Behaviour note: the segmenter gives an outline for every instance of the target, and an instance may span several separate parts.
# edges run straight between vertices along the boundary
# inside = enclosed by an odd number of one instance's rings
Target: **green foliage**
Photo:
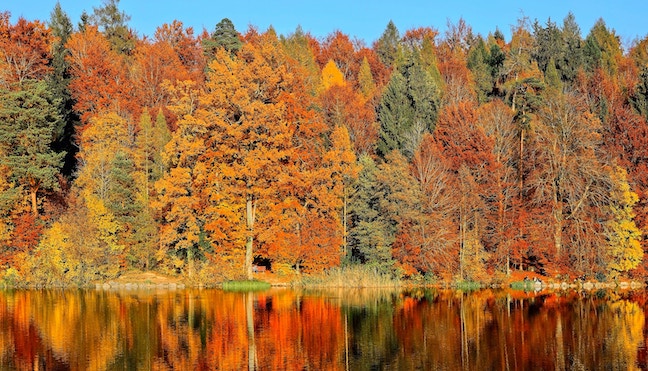
[[[482,284],[480,282],[470,281],[458,280],[460,281],[455,281],[452,286],[456,289],[462,291],[474,291],[478,290],[482,288]]]
[[[392,73],[390,80],[385,90],[382,95],[378,111],[377,117],[380,123],[378,152],[384,156],[392,150],[401,148],[403,133],[411,127],[413,119],[410,103],[407,93],[407,80],[398,69]]]
[[[614,32],[609,30],[603,20],[599,19],[592,28],[586,39],[585,48],[585,54],[586,64],[589,70],[593,70],[598,67],[604,70],[611,76],[615,76],[618,70],[618,58],[622,56],[621,44],[619,38]]]
[[[349,233],[348,246],[352,257],[364,264],[372,264],[378,266],[381,271],[389,271],[393,264],[391,260],[391,245],[394,240],[395,231],[394,227],[387,217],[382,205],[385,195],[381,190],[377,178],[379,170],[371,157],[364,155],[358,160],[361,167],[357,181],[349,198]]]
[[[629,99],[631,104],[635,109],[639,113],[648,121],[648,68],[646,67],[641,70],[639,77],[639,81],[633,93]]]
[[[134,172],[134,164],[124,152],[120,151],[115,154],[109,174],[109,186],[106,199],[106,205],[117,219],[121,223],[129,224],[133,222],[135,215],[143,210],[143,205],[136,199],[137,195],[137,189],[132,175]]]
[[[561,75],[562,81],[573,83],[575,80],[578,72],[582,67],[584,62],[583,47],[583,42],[581,36],[581,32],[573,14],[570,12],[565,18],[563,22],[562,35],[565,47],[562,60],[555,57],[556,66],[559,70]]]
[[[75,129],[79,122],[78,115],[74,112],[73,107],[75,102],[72,98],[69,90],[70,74],[70,66],[66,58],[70,52],[65,45],[72,34],[73,30],[72,24],[68,16],[61,8],[58,2],[51,14],[49,25],[55,40],[52,46],[52,59],[50,63],[52,68],[47,80],[48,85],[54,99],[58,102],[57,107],[61,119],[54,131],[55,142],[54,143],[54,149],[58,152],[65,152],[64,162],[62,170],[63,174],[67,175],[71,175],[76,165],[76,155],[78,148],[74,142]]]
[[[533,55],[538,64],[538,66],[543,73],[547,70],[551,60],[562,60],[564,57],[564,46],[561,32],[557,25],[549,19],[547,22],[545,27],[542,26],[536,21],[533,26],[536,45],[536,49]]]
[[[531,281],[516,281],[510,283],[510,288],[514,290],[518,290],[527,291],[534,290],[534,283]]]
[[[223,18],[216,26],[214,31],[211,35],[211,37],[203,40],[203,49],[206,55],[214,57],[216,49],[223,48],[232,54],[236,54],[242,47],[242,43],[232,21],[227,18]]]
[[[317,63],[315,56],[309,42],[310,38],[308,34],[305,33],[299,25],[293,34],[292,34],[287,37],[282,36],[281,41],[284,47],[285,53],[294,59],[308,71],[305,83],[305,88],[311,95],[315,95],[320,87],[320,69]]]
[[[431,75],[424,69],[416,55],[411,55],[406,62],[393,72],[385,91],[382,96],[377,111],[377,115],[380,125],[378,148],[379,154],[384,157],[393,150],[398,150],[406,156],[411,157],[418,146],[424,132],[433,132],[435,127],[440,105],[440,89],[434,81]]]
[[[129,55],[135,48],[135,38],[128,28],[127,24],[130,19],[129,15],[119,9],[119,0],[103,0],[101,8],[93,8],[93,14],[90,18],[91,22],[97,25],[109,41],[113,50],[119,53]]]
[[[545,72],[545,83],[547,87],[551,92],[558,93],[562,92],[562,82],[560,78],[559,73],[552,58],[549,63]]]
[[[383,64],[388,67],[392,67],[397,61],[400,47],[400,39],[399,32],[394,23],[390,20],[385,30],[379,39],[376,41],[375,48],[377,54]]]
[[[486,48],[484,40],[480,37],[473,44],[469,50],[467,58],[467,66],[473,74],[475,80],[479,102],[486,102],[493,89],[493,73],[487,61],[490,59],[490,55]]]
[[[358,76],[358,81],[360,88],[361,92],[365,98],[369,98],[373,94],[376,89],[376,85],[372,75],[370,66],[366,57],[364,57],[359,69]]]
[[[12,179],[29,191],[32,196],[32,209],[36,213],[36,193],[43,189],[57,189],[59,185],[56,177],[62,165],[62,160],[65,154],[53,152],[52,147],[55,131],[61,119],[56,107],[58,102],[52,98],[45,82],[27,82],[15,87],[14,92],[4,89],[0,90],[0,150],[4,155],[0,157],[0,165],[6,165],[10,170]]]

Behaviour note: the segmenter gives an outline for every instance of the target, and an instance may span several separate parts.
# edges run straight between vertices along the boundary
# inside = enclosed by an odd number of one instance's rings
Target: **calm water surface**
[[[647,369],[648,361],[645,345],[647,292],[570,292],[526,294],[522,292],[485,290],[471,293],[435,290],[386,291],[364,290],[297,291],[285,289],[256,293],[241,293],[190,289],[173,291],[167,290],[115,291],[88,290],[0,291],[0,370],[409,370],[620,370]]]

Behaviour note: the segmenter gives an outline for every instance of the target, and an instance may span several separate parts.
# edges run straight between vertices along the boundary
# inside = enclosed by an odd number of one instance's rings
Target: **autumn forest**
[[[461,18],[441,33],[434,26],[399,31],[391,21],[380,38],[370,45],[338,30],[319,40],[298,27],[291,35],[279,35],[271,28],[238,30],[229,19],[216,20],[213,30],[195,30],[177,21],[159,26],[153,36],[141,37],[128,26],[129,16],[119,9],[119,0],[108,0],[73,22],[58,4],[47,21],[12,20],[8,11],[0,14],[0,279],[8,284],[83,285],[117,277],[128,270],[154,271],[206,283],[253,276],[253,265],[289,274],[316,274],[332,268],[361,266],[401,279],[488,281],[522,270],[554,277],[605,280],[646,275],[648,217],[648,37],[622,48],[619,36],[601,20],[583,33],[571,12],[560,22],[519,18],[508,41],[499,29],[479,36]]]

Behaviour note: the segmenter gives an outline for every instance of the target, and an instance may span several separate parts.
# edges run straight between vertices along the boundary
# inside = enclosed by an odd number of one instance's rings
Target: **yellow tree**
[[[347,84],[342,73],[337,67],[333,60],[329,60],[322,70],[322,83],[325,90],[326,90],[334,86],[343,86]]]
[[[627,175],[626,170],[620,167],[616,167],[611,175],[612,181],[612,189],[610,193],[611,204],[609,207],[612,218],[606,224],[606,233],[608,241],[608,267],[611,271],[612,276],[615,277],[620,273],[636,268],[641,263],[643,256],[643,250],[641,246],[642,233],[636,225],[634,221],[635,214],[632,207],[637,203],[639,199],[637,194],[631,190],[627,180]]]
[[[115,113],[110,112],[105,114],[99,115],[91,118],[86,128],[81,134],[79,139],[80,145],[80,150],[79,154],[80,166],[79,174],[76,183],[79,187],[97,195],[101,200],[105,202],[110,183],[110,169],[116,153],[120,151],[127,151],[128,144],[127,135],[127,121]]]

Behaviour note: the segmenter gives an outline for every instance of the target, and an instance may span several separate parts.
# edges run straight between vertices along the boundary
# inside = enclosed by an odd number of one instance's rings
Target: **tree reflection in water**
[[[493,369],[510,370],[543,369],[646,369],[645,316],[646,292],[566,292],[529,294],[519,291],[485,290],[468,293],[458,291],[417,289],[401,291],[369,290],[349,290],[305,291],[278,289],[260,293],[240,293],[217,290],[178,290],[106,291],[80,290],[0,291],[0,369],[37,370],[174,370],[185,369],[208,370],[302,370],[306,369],[329,370]]]

